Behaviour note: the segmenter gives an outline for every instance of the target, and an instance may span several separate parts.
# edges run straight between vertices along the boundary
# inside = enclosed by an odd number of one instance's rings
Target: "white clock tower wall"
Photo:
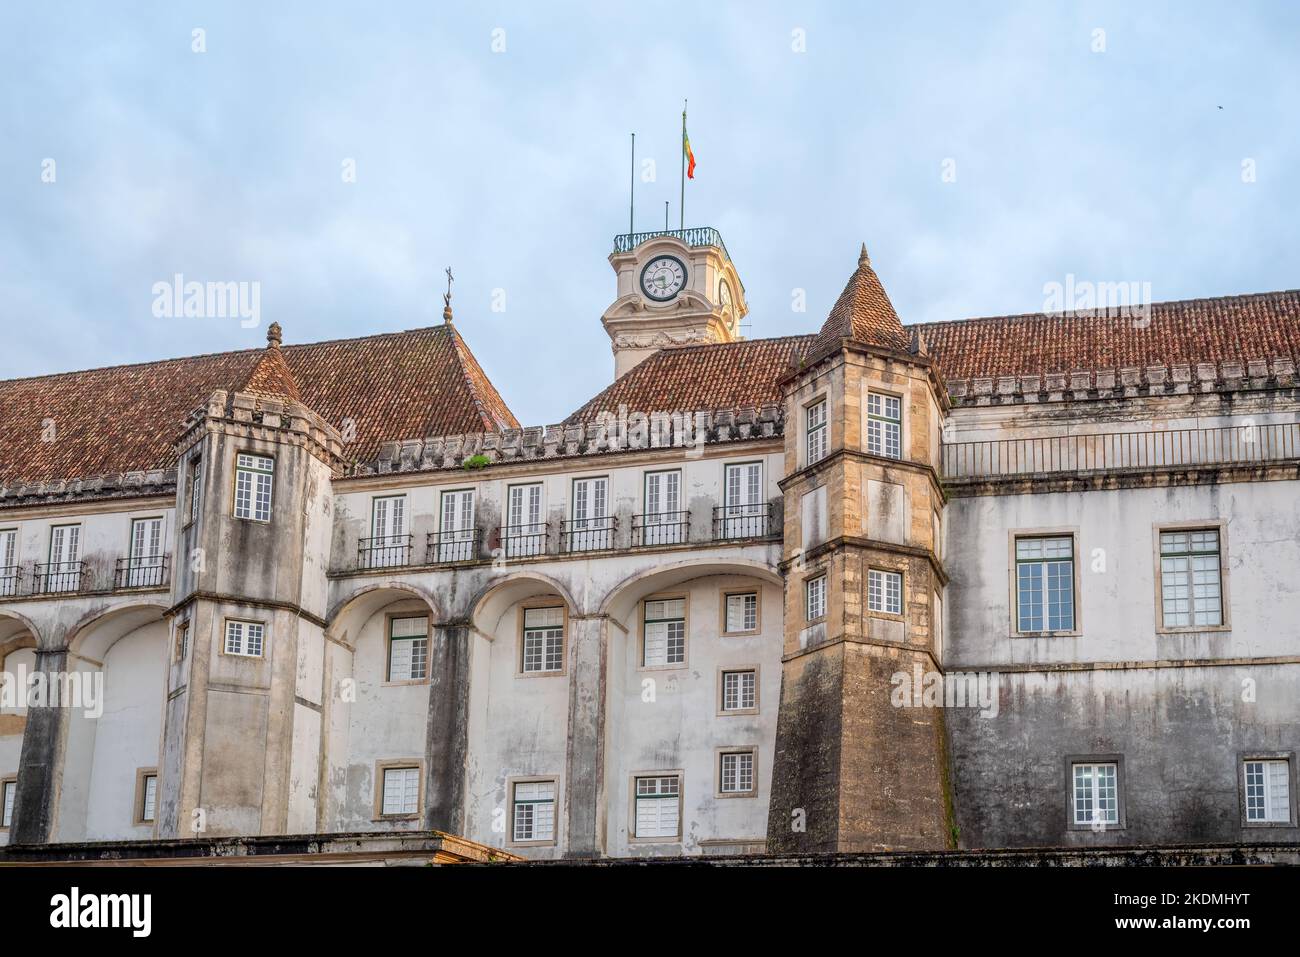
[[[723,343],[740,340],[739,327],[748,310],[739,276],[717,232],[711,229],[688,230],[646,234],[637,245],[624,244],[608,258],[617,276],[617,297],[601,318],[610,339],[615,360],[616,380],[658,350],[675,346]]]

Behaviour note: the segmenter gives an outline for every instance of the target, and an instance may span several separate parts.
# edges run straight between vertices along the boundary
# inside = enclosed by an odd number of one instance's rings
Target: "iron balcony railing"
[[[729,255],[718,230],[711,227],[695,227],[685,229],[639,232],[617,235],[614,240],[614,251],[618,253],[629,252],[648,240],[661,237],[669,237],[678,239],[691,247],[706,246],[714,246],[722,249],[729,260]]]
[[[75,593],[81,590],[85,563],[81,561],[38,564],[34,566],[32,595],[64,593]]]
[[[411,564],[412,546],[412,535],[404,534],[360,539],[358,543],[358,567],[362,569],[374,569],[406,566]]]
[[[129,557],[117,560],[114,578],[114,590],[140,588],[156,588],[164,586],[167,582],[168,556],[159,555],[155,556]]]
[[[771,503],[756,503],[750,504],[717,506],[713,510],[713,536],[715,541],[726,541],[770,537],[773,533],[773,509]]]
[[[0,598],[17,596],[20,592],[23,574],[20,566],[11,565],[9,566],[0,566]]]
[[[426,545],[426,563],[431,564],[453,564],[477,561],[480,556],[480,531],[476,528],[428,533]]]
[[[507,558],[529,557],[546,555],[549,532],[549,523],[540,522],[501,526],[500,531],[501,546]]]
[[[671,511],[636,515],[632,516],[632,543],[633,547],[679,544],[687,542],[689,537],[690,515],[689,511]]]
[[[987,478],[1065,472],[1211,466],[1273,462],[1300,459],[1300,422],[1213,428],[1067,435],[952,443],[943,445],[943,476],[949,480]]]
[[[562,550],[569,553],[614,549],[617,524],[614,516],[561,521],[561,544]]]

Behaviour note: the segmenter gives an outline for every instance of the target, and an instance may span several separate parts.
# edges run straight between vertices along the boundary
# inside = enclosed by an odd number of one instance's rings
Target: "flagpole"
[[[681,162],[679,213],[679,229],[684,230],[684,190],[685,174],[686,152],[685,146],[686,142],[686,114],[687,102],[685,99],[682,117]]]
[[[635,133],[631,133],[631,164],[630,187],[629,212],[629,236],[635,232],[634,227],[634,203],[635,181]]]

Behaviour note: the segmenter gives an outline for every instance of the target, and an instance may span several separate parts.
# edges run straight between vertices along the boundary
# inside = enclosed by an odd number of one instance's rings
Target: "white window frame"
[[[804,588],[805,600],[805,623],[811,623],[825,618],[827,614],[827,574],[823,572],[805,580]]]
[[[715,798],[744,798],[758,796],[758,757],[757,748],[749,746],[719,748],[716,753],[715,764]],[[732,776],[731,786],[728,787],[728,774]],[[748,777],[748,787],[740,787]]]
[[[867,400],[867,453],[894,459],[902,459],[902,396],[883,392],[868,391]]]
[[[397,612],[386,615],[387,650],[385,672],[385,684],[415,684],[427,682],[429,673],[430,624],[427,612]],[[423,621],[423,631],[412,631],[396,634],[399,622],[417,622]],[[406,675],[394,674],[395,663],[406,668]],[[404,643],[400,655],[395,654],[399,642]]]
[[[424,800],[424,785],[423,762],[416,760],[399,760],[378,762],[376,772],[375,820],[402,820],[419,819]],[[389,803],[389,774],[402,774],[397,786],[401,788],[400,807],[392,809]],[[408,810],[411,797],[411,785],[413,781],[415,786],[413,807]]]
[[[82,570],[79,564],[82,527],[80,523],[51,525],[47,556],[45,593],[78,592],[81,587]]]
[[[268,638],[268,631],[265,622],[235,618],[225,618],[223,632],[222,654],[236,657],[265,658]]]
[[[411,552],[408,535],[409,521],[409,503],[406,494],[373,496],[371,502],[370,549],[365,554],[365,569],[399,567],[409,564]]]
[[[508,842],[511,846],[554,846],[557,842],[559,819],[559,792],[558,777],[528,777],[509,779],[510,808],[509,832],[510,838]],[[549,804],[550,822],[549,832],[538,836],[538,808]],[[542,785],[550,785],[550,796],[520,796],[520,788],[530,788]],[[520,836],[521,808],[528,808],[528,820],[533,828],[533,833]]]
[[[17,782],[16,775],[0,779],[0,831],[8,831],[11,827],[16,801],[16,792]]]
[[[733,666],[727,665],[718,667],[718,692],[717,715],[722,716],[755,714],[759,713],[760,693],[759,667],[755,665],[747,665]],[[737,678],[734,690],[735,707],[728,707],[729,693],[728,678]],[[747,677],[751,686],[749,700],[746,704],[745,687]]]
[[[724,539],[764,537],[768,534],[764,493],[765,470],[763,461],[723,463],[723,501],[720,530]]]
[[[1123,761],[1117,756],[1081,756],[1067,759],[1069,807],[1069,827],[1073,830],[1117,830],[1125,827],[1123,788]],[[1103,771],[1111,773],[1104,775],[1113,781],[1113,808],[1107,810],[1107,819],[1101,822],[1100,828],[1094,818],[1101,809],[1100,803],[1103,797],[1103,789],[1098,775]],[[1080,817],[1080,785],[1086,786],[1084,816]],[[1085,769],[1088,775],[1086,780],[1079,775]]]
[[[203,458],[200,452],[191,457],[187,471],[189,482],[185,527],[188,527],[196,522],[201,511],[202,495],[202,466]]]
[[[437,559],[438,563],[449,563],[471,561],[479,558],[474,543],[477,524],[477,494],[474,488],[444,490],[441,494],[439,504],[439,529]]]
[[[641,602],[641,633],[640,670],[665,670],[682,669],[688,667],[689,653],[689,605],[688,596],[683,594],[649,596]],[[651,625],[664,625],[669,626],[679,622],[681,626],[680,643],[680,658],[675,660],[671,647],[679,642],[671,626],[664,629],[663,641],[664,651],[662,661],[652,663],[650,659]],[[675,602],[681,602],[681,614],[651,618],[651,605],[665,605]],[[659,640],[656,634],[655,641]]]
[[[19,529],[15,527],[0,528],[0,597],[9,597],[17,594],[18,584],[19,554],[18,550],[19,540]]]
[[[1080,633],[1080,606],[1078,557],[1079,545],[1074,529],[1012,531],[1010,538],[1010,574],[1012,627],[1014,635],[1032,636],[1051,635],[1076,635]],[[1071,619],[1067,627],[1051,628],[1050,603],[1052,575],[1051,566],[1068,564],[1069,568],[1064,580],[1069,583]],[[1022,612],[1021,565],[1040,567],[1036,591],[1042,628],[1024,628],[1027,616]],[[1047,554],[1047,543],[1063,541],[1069,543],[1069,558]],[[1041,542],[1041,555],[1021,557],[1021,543]],[[1060,581],[1062,576],[1058,572],[1055,580]]]
[[[159,587],[162,583],[162,569],[164,550],[165,520],[160,515],[131,519],[128,552],[126,587]]]
[[[134,803],[133,824],[137,826],[144,825],[153,825],[157,819],[158,773],[157,768],[139,768],[137,772],[135,795]]]
[[[544,482],[510,484],[507,488],[507,506],[504,536],[504,544],[507,557],[530,557],[546,554],[547,530],[545,515],[545,493]]]
[[[550,602],[543,604],[521,606],[520,611],[520,627],[519,650],[516,666],[518,675],[528,677],[561,675],[565,673],[568,626],[567,606]],[[530,640],[536,643],[536,656],[530,656]],[[530,667],[530,657],[534,658],[535,666]]]
[[[629,820],[628,825],[629,841],[637,843],[679,843],[682,835],[683,785],[683,774],[681,770],[666,771],[645,771],[634,774],[631,778]],[[656,817],[662,821],[664,808],[668,806],[672,798],[676,798],[676,830],[671,832],[642,833],[639,811],[642,801],[664,802],[656,804]],[[641,794],[641,782],[654,782],[655,793]],[[668,793],[670,779],[676,793]]]
[[[233,518],[264,523],[270,523],[273,506],[275,458],[257,453],[241,452],[236,454]]]
[[[1243,827],[1293,827],[1296,819],[1291,755],[1275,753],[1267,754],[1247,754],[1240,762],[1240,779]]]
[[[903,616],[903,573],[891,570],[873,568],[868,570],[868,611],[874,613],[895,616]]]
[[[1224,523],[1208,522],[1204,523],[1163,524],[1154,525],[1156,588],[1156,612],[1157,630],[1163,633],[1176,633],[1230,630],[1226,528]],[[1196,576],[1207,569],[1193,567],[1198,560],[1213,555],[1215,567],[1214,596],[1217,621],[1197,623],[1197,589],[1205,586],[1206,582],[1197,583]],[[1215,536],[1213,550],[1194,548],[1193,537],[1207,534]],[[1179,613],[1176,607],[1181,601],[1186,603],[1186,612]],[[1187,536],[1185,547],[1174,541],[1180,536]],[[1185,562],[1185,569],[1176,568],[1181,559]]]
[[[810,466],[826,458],[829,453],[829,443],[828,400],[825,396],[804,406],[805,442],[806,465]]]
[[[757,634],[761,629],[761,591],[757,588],[726,590],[722,593],[722,635],[727,636],[736,636]],[[739,614],[741,627],[733,627],[732,608],[733,600],[740,600],[741,604]],[[749,599],[753,599],[752,624],[747,623],[750,616],[748,605]]]
[[[683,475],[681,469],[653,470],[643,474],[643,509],[640,545],[647,546],[683,543],[687,541],[689,530],[689,517],[682,505]]]

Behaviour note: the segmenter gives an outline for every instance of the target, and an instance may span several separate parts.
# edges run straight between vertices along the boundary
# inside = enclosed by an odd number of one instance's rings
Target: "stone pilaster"
[[[566,856],[578,858],[594,857],[603,853],[605,846],[604,775],[605,717],[607,686],[607,620],[604,616],[581,617],[570,617],[570,642],[568,652],[569,687],[569,706],[565,785],[568,841]]]
[[[427,759],[424,818],[424,828],[459,834],[463,832],[465,799],[464,789],[467,748],[470,686],[470,646],[468,625],[463,624],[440,624],[434,626],[429,658],[429,700],[426,753]]]

